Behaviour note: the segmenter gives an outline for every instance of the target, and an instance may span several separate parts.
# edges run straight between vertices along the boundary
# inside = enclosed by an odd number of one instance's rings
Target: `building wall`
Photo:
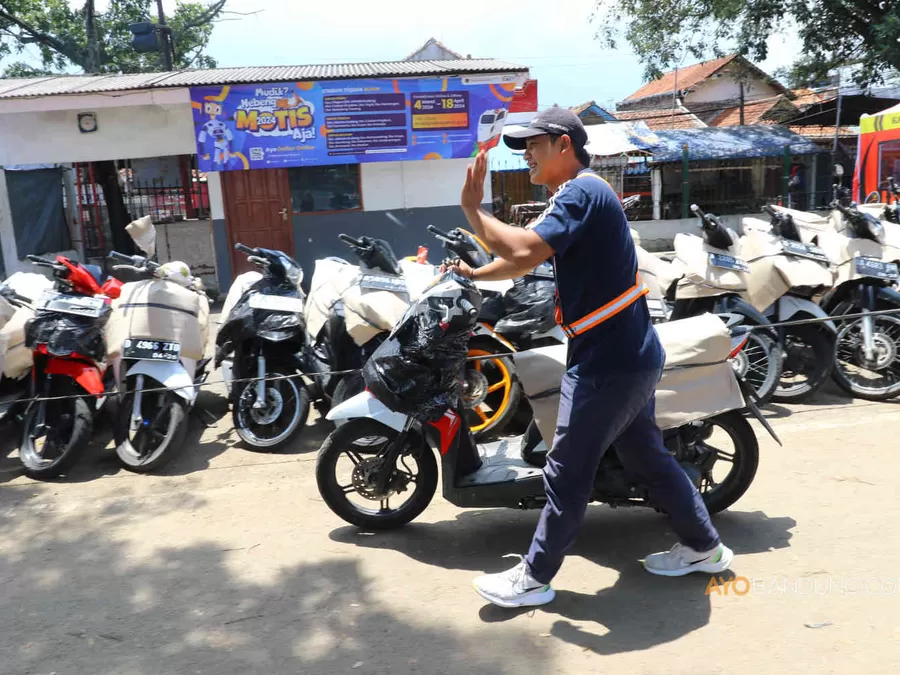
[[[212,222],[208,220],[187,220],[166,224],[156,224],[157,236],[157,253],[160,262],[164,263],[176,260],[186,263],[194,276],[199,276],[208,290],[215,294],[218,288],[216,272]]]
[[[713,77],[698,85],[695,90],[690,93],[685,97],[684,104],[688,107],[698,104],[733,100],[740,99],[740,88],[738,82],[731,73],[725,70],[720,78]],[[744,85],[744,97],[746,102],[752,102],[764,98],[777,96],[779,91],[761,79],[752,79]]]
[[[183,103],[96,109],[97,130],[90,133],[80,133],[77,122],[78,109],[47,111],[8,113],[0,115],[0,166],[23,164],[80,162],[186,154],[194,154],[196,150],[190,105]]]

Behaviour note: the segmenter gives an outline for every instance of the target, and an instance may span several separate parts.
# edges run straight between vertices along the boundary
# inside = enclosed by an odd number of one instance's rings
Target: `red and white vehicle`
[[[30,255],[27,259],[37,266],[52,268],[55,281],[54,288],[45,291],[35,304],[35,315],[25,328],[26,346],[34,352],[30,396],[34,399],[25,411],[19,456],[27,474],[34,478],[51,478],[66,472],[83,453],[92,436],[94,418],[105,402],[112,385],[109,379],[105,382],[107,351],[104,330],[111,313],[110,301],[119,295],[122,282],[106,275],[98,266],[85,265],[62,256],[53,261]]]

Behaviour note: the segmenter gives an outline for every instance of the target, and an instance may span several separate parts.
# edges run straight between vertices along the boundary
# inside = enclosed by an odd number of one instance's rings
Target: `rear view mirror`
[[[843,164],[835,164],[834,169],[834,175],[837,177],[842,177],[844,174],[844,169],[842,165]]]

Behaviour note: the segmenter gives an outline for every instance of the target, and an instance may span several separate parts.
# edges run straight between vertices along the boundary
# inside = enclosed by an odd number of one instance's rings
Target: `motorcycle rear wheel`
[[[438,482],[438,466],[433,451],[427,446],[414,447],[410,444],[403,449],[392,471],[392,487],[386,495],[377,495],[371,485],[381,471],[376,467],[377,456],[397,440],[398,432],[376,421],[365,418],[355,418],[337,427],[325,440],[318,454],[316,466],[316,480],[319,491],[324,501],[335,514],[348,523],[367,530],[389,530],[399,528],[415,519],[428,507],[436,491]],[[342,455],[346,455],[354,467],[349,483],[341,485],[338,479],[338,462]],[[411,482],[415,485],[409,499],[398,508],[391,508],[390,501],[395,495],[403,495]],[[369,509],[350,501],[349,496],[354,493],[380,507]],[[417,474],[413,477],[407,462],[411,459],[416,463]]]
[[[51,420],[52,424],[44,437],[45,442],[40,452],[37,447],[37,440],[33,435],[41,403],[35,403],[30,406],[23,421],[22,439],[19,451],[20,460],[24,467],[26,475],[34,479],[51,479],[67,473],[84,453],[90,441],[93,431],[93,415],[90,403],[83,396],[73,398],[43,402],[47,407],[44,420]],[[56,450],[56,457],[48,460],[43,457],[44,451],[48,449]]]
[[[130,435],[130,426],[134,397],[134,393],[126,393],[115,422],[116,455],[125,469],[139,473],[149,473],[160,468],[172,460],[182,448],[188,430],[187,401],[173,391],[147,393],[142,395],[141,408],[144,419],[150,418],[150,423],[139,428],[132,439]],[[147,378],[144,388],[151,389],[162,387],[160,383]],[[127,391],[134,391],[134,378],[129,378]]]

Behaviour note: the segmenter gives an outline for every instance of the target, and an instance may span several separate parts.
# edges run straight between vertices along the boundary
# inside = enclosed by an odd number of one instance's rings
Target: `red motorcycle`
[[[111,377],[104,378],[107,371],[107,352],[104,330],[111,313],[110,300],[118,297],[122,282],[106,275],[101,268],[59,256],[53,261],[30,255],[27,259],[37,266],[52,268],[55,281],[54,288],[45,292],[35,305],[35,316],[25,325],[26,346],[34,352],[30,396],[32,400],[25,413],[19,456],[27,475],[33,478],[51,478],[61,475],[71,468],[87,447],[92,435],[95,416],[103,406],[113,383]]]

